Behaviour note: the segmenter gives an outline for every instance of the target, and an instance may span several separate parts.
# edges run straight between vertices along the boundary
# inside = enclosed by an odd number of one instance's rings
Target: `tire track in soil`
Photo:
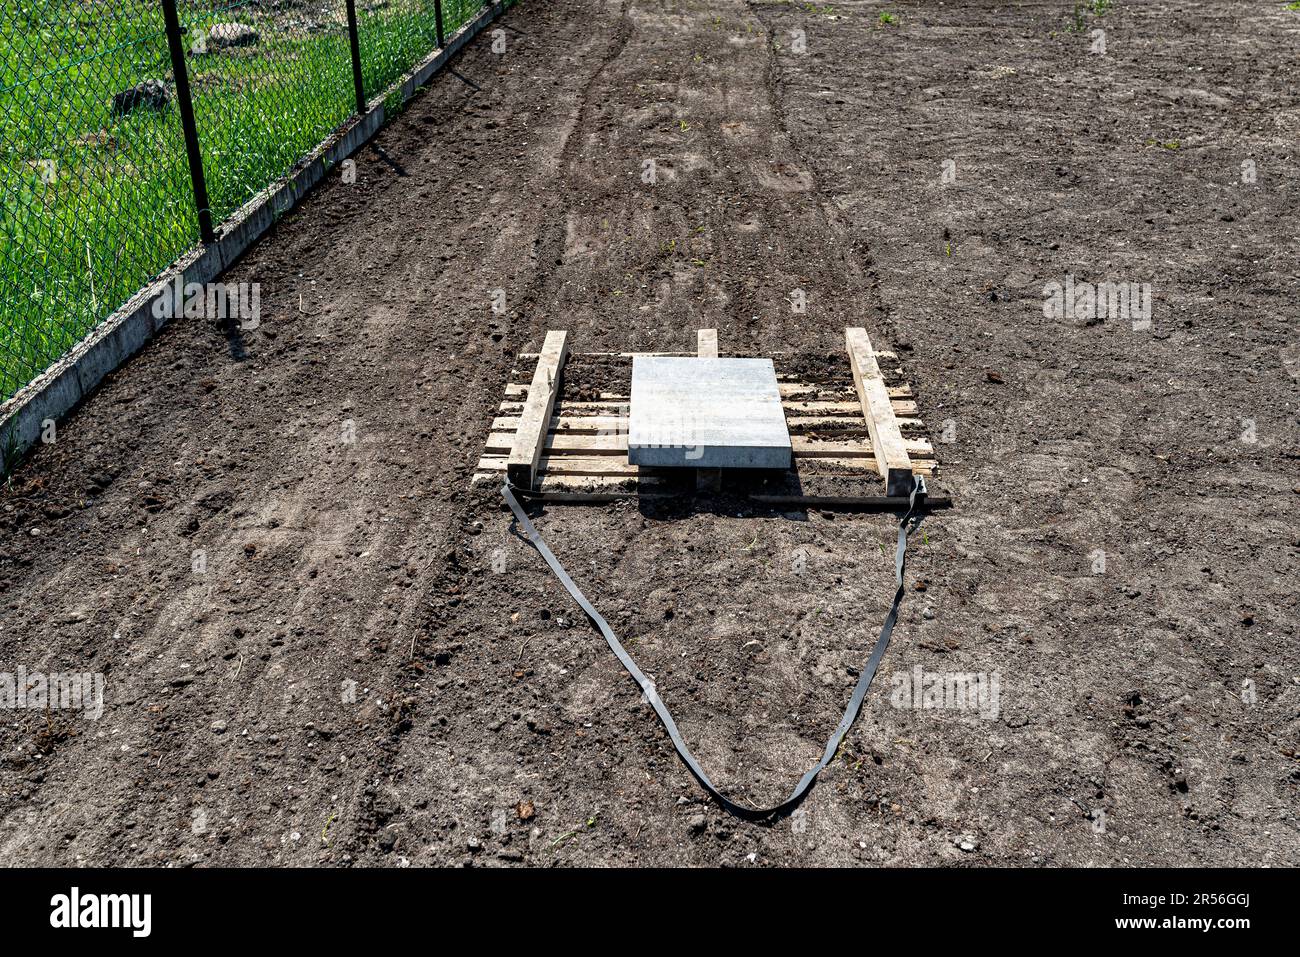
[[[557,282],[556,275],[546,264],[562,264],[566,236],[565,223],[550,215],[543,226],[542,233],[535,243],[533,256],[534,274],[520,301],[516,314],[535,317],[527,322],[527,337],[540,339],[548,328],[545,310],[537,308],[538,304],[553,298]],[[577,98],[577,108],[564,136],[556,166],[562,177],[562,192],[569,193],[568,173],[577,163],[575,129],[586,127],[593,100],[593,91],[610,65],[623,51],[631,34],[625,4],[620,4],[617,22],[607,50],[596,68],[584,84]],[[565,206],[555,196],[554,190],[545,193],[545,207],[550,214]]]
[[[775,125],[789,142],[802,167],[808,169],[820,200],[819,205],[827,230],[837,238],[834,248],[846,273],[853,278],[851,288],[870,292],[859,293],[864,301],[858,304],[865,314],[856,319],[850,311],[846,316],[844,325],[865,325],[880,349],[899,346],[891,305],[881,294],[881,281],[874,268],[874,260],[869,243],[855,235],[851,219],[836,195],[826,188],[819,165],[786,120],[786,90],[781,66],[777,54],[777,34],[775,25],[764,17],[762,9],[766,4],[757,0],[745,0],[750,15],[765,29],[769,49],[768,68],[765,77],[768,98],[771,104]]]
[[[438,569],[428,590],[448,597],[430,613],[431,602],[422,602],[412,648],[423,653],[411,656],[394,683],[401,688],[394,696],[399,716],[391,736],[382,743],[372,778],[387,785],[382,795],[376,786],[368,787],[358,826],[348,851],[357,858],[367,854],[381,861],[398,846],[396,837],[387,832],[389,820],[400,817],[404,806],[394,787],[405,769],[396,765],[404,737],[423,714],[418,704],[421,682],[431,669],[446,665],[464,649],[464,633],[455,633],[456,612],[473,576],[483,571],[465,564],[474,557],[452,538],[480,534],[482,524],[475,516],[502,506],[495,483],[473,488],[456,509],[443,538],[432,550]],[[563,250],[564,230],[551,215],[557,201],[550,194],[534,224],[530,275],[521,283],[525,289],[516,306],[508,303],[500,356],[486,369],[480,368],[474,376],[475,392],[483,396],[488,417],[494,416],[501,392],[519,353],[528,345],[538,348],[547,325],[544,312],[536,308],[538,301],[545,301],[555,284],[554,274],[543,267]],[[574,119],[559,123],[558,168],[567,169],[572,153],[573,133],[587,110],[593,88],[605,68],[621,51],[627,37],[626,22],[620,22],[609,39],[596,30],[584,38],[587,49],[607,43],[608,51],[575,96]],[[490,284],[508,273],[516,241],[496,238],[496,257],[485,258],[479,271]],[[462,434],[470,438],[471,463],[477,461],[476,441],[481,446],[483,410],[475,410],[473,423],[466,422]],[[518,182],[506,180],[498,184],[497,197],[506,201],[517,199]],[[550,45],[530,31],[522,39],[532,50],[545,50]],[[445,725],[445,715],[434,720]]]

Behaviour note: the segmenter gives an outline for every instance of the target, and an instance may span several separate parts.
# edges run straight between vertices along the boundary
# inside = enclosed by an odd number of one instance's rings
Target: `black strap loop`
[[[575,584],[529,520],[507,482],[502,487],[502,492],[518,523],[572,597],[599,629],[610,648],[628,672],[636,681],[667,731],[678,754],[699,783],[732,814],[749,819],[763,819],[791,812],[806,795],[820,772],[832,761],[841,743],[858,716],[867,692],[887,648],[905,590],[904,577],[908,535],[918,527],[923,517],[926,494],[924,479],[917,476],[911,493],[908,510],[900,517],[895,558],[897,589],[892,604],[870,656],[862,671],[842,717],[817,764],[804,774],[788,798],[772,808],[758,809],[739,805],[718,791],[700,766],[684,741],[671,714],[658,696],[654,683],[638,667],[605,620]]]

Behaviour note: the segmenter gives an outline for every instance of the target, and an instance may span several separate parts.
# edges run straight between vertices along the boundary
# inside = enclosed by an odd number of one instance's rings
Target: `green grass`
[[[137,110],[122,118],[110,115],[113,95],[149,78],[175,84],[157,0],[33,0],[23,9],[7,3],[0,10],[0,400],[26,384],[198,241],[197,220],[176,99],[161,111]],[[288,172],[306,154],[351,117],[354,103],[350,53],[341,0],[326,8],[310,3],[277,11],[242,0],[230,3],[179,1],[188,42],[217,22],[242,22],[260,32],[257,45],[186,55],[211,209],[218,223]],[[357,2],[365,91],[373,97],[436,47],[433,0]],[[443,0],[447,34],[479,10],[481,0]]]
[[[1076,2],[1072,14],[1072,20],[1067,32],[1075,33],[1082,32],[1086,25],[1086,14],[1090,12],[1097,17],[1103,17],[1114,5],[1114,0],[1084,0],[1084,2]]]

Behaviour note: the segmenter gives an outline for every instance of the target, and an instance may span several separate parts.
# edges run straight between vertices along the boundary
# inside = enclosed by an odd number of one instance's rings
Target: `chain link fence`
[[[0,402],[28,383],[250,200],[287,175],[299,161],[358,114],[360,102],[383,92],[481,11],[486,0],[0,0]]]

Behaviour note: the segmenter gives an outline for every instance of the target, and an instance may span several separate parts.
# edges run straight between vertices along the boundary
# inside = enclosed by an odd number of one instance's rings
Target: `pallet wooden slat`
[[[566,416],[553,416],[549,424],[549,431],[579,434],[612,433],[619,432],[626,433],[628,429],[628,418],[624,416],[606,416],[600,415]],[[508,431],[512,433],[518,428],[519,416],[506,415],[495,417],[492,421],[491,428],[493,432]]]
[[[562,456],[625,455],[627,451],[627,433],[573,433],[554,431],[548,433],[543,454],[549,457]],[[874,450],[869,441],[840,441],[817,439],[796,435],[791,437],[792,451],[796,458],[841,458],[874,459]],[[513,433],[497,432],[489,435],[484,451],[490,455],[509,454],[513,443]],[[905,439],[904,444],[910,455],[921,458],[933,456],[933,449],[927,440]]]
[[[866,422],[860,411],[855,415],[825,415],[807,414],[801,415],[791,414],[787,409],[787,424],[793,428],[814,428],[866,430]],[[902,429],[922,429],[924,424],[918,418],[902,417],[895,419]]]
[[[533,491],[566,491],[590,489],[604,491],[616,491],[620,490],[635,492],[644,487],[652,488],[664,484],[662,479],[654,476],[599,476],[541,475]],[[472,478],[472,484],[487,483],[500,483],[502,479],[501,471],[477,471]]]
[[[618,456],[544,455],[539,461],[537,471],[540,476],[560,475],[617,476],[637,477],[642,473],[639,466],[630,465]],[[507,457],[503,455],[484,455],[478,461],[477,470],[481,472],[507,472]]]
[[[847,399],[843,400],[799,400],[791,399],[782,401],[783,408],[787,409],[787,415],[790,411],[805,412],[818,412],[863,413],[863,407],[860,400]],[[913,415],[918,410],[915,401],[908,399],[892,399],[884,392],[883,400],[887,406],[890,406],[896,415]]]
[[[816,412],[863,413],[860,401],[848,399],[840,400],[817,400],[783,399],[782,404],[788,415],[792,412]],[[629,403],[627,397],[612,396],[598,400],[559,400],[556,407],[569,412],[590,412],[628,411]],[[916,402],[908,399],[893,399],[891,403],[895,415],[911,416],[917,411]],[[504,414],[521,413],[527,401],[508,400],[501,402],[497,410]]]
[[[629,420],[625,415],[561,415],[552,416],[548,430],[581,434],[627,432]],[[866,429],[866,424],[862,415],[803,415],[791,414],[787,409],[787,424],[794,429],[820,429],[829,431]],[[491,420],[491,431],[516,431],[520,420],[519,415],[499,415]],[[921,429],[924,425],[918,418],[896,418],[901,429]]]
[[[528,397],[523,407],[513,446],[507,461],[507,473],[512,485],[532,489],[542,455],[547,428],[558,395],[561,373],[568,354],[568,335],[566,331],[547,331]]]
[[[787,373],[778,373],[777,377],[779,386],[815,392],[853,393],[856,389],[851,382],[841,386],[823,383],[806,383],[798,375]],[[914,398],[909,382],[902,382],[895,385],[887,385],[887,390],[891,398]]]
[[[630,404],[626,401],[614,401],[610,400],[594,401],[590,400],[578,401],[560,399],[553,408],[569,412],[587,412],[593,414],[613,412],[627,412]],[[507,401],[500,403],[497,410],[504,414],[520,414],[526,405],[525,401]]]
[[[862,467],[862,460],[850,458],[815,458],[805,460],[812,464],[823,466],[832,466],[851,471],[860,471]],[[909,480],[913,473],[928,476],[932,475],[936,464],[932,461],[918,461],[910,463]],[[887,492],[887,494],[905,494],[900,492],[894,493]],[[910,494],[910,487],[906,494]]]
[[[824,400],[848,401],[854,397],[854,388],[851,384],[839,387],[790,381],[777,383],[781,398],[820,397]],[[505,396],[518,402],[526,399],[531,386],[513,381],[505,387]],[[886,389],[892,400],[911,400],[913,397],[909,386],[897,386]],[[614,392],[601,392],[600,401],[630,401],[630,395]]]
[[[793,399],[799,397],[829,399],[852,399],[855,395],[854,387],[850,384],[841,387],[826,385],[810,384],[798,382],[780,382],[778,386],[782,399]],[[909,386],[887,388],[891,400],[909,400],[913,398]]]
[[[874,450],[870,441],[855,441],[812,439],[805,436],[791,435],[792,448],[796,457],[851,457],[874,458]],[[904,444],[911,455],[925,457],[933,454],[933,449],[927,440],[905,440]]]
[[[879,472],[886,479],[886,495],[906,495],[912,491],[912,464],[906,450],[890,399],[868,336],[864,328],[852,327],[846,329],[846,342],[855,384],[870,434]],[[911,411],[915,411],[915,402],[908,402],[912,407]]]
[[[627,451],[627,434],[589,434],[550,432],[547,436],[543,454],[547,456],[575,454],[621,454],[625,456]],[[484,450],[489,454],[503,454],[508,453],[513,437],[510,433],[494,433],[489,436]]]
[[[594,358],[617,358],[630,359],[638,356],[657,357],[685,357],[698,355],[698,353],[678,352],[589,352],[581,354],[585,357]],[[891,351],[882,350],[875,353],[877,360],[897,360],[897,354]],[[535,360],[539,357],[539,353],[523,352],[518,355],[519,360]]]
[[[516,401],[525,401],[530,392],[532,386],[516,383],[511,383],[506,386],[505,395]],[[601,392],[599,401],[623,402],[630,402],[630,398],[627,394],[609,392]]]
[[[778,383],[779,392],[783,399],[788,398],[821,396],[826,399],[836,396],[852,397],[855,389],[851,384],[840,387],[825,385],[810,384],[796,381],[783,381]],[[527,397],[530,386],[522,383],[512,382],[505,387],[505,396],[519,402]],[[910,387],[906,385],[887,387],[891,400],[913,398]],[[630,396],[620,393],[602,392],[600,397],[602,401],[630,401]]]

